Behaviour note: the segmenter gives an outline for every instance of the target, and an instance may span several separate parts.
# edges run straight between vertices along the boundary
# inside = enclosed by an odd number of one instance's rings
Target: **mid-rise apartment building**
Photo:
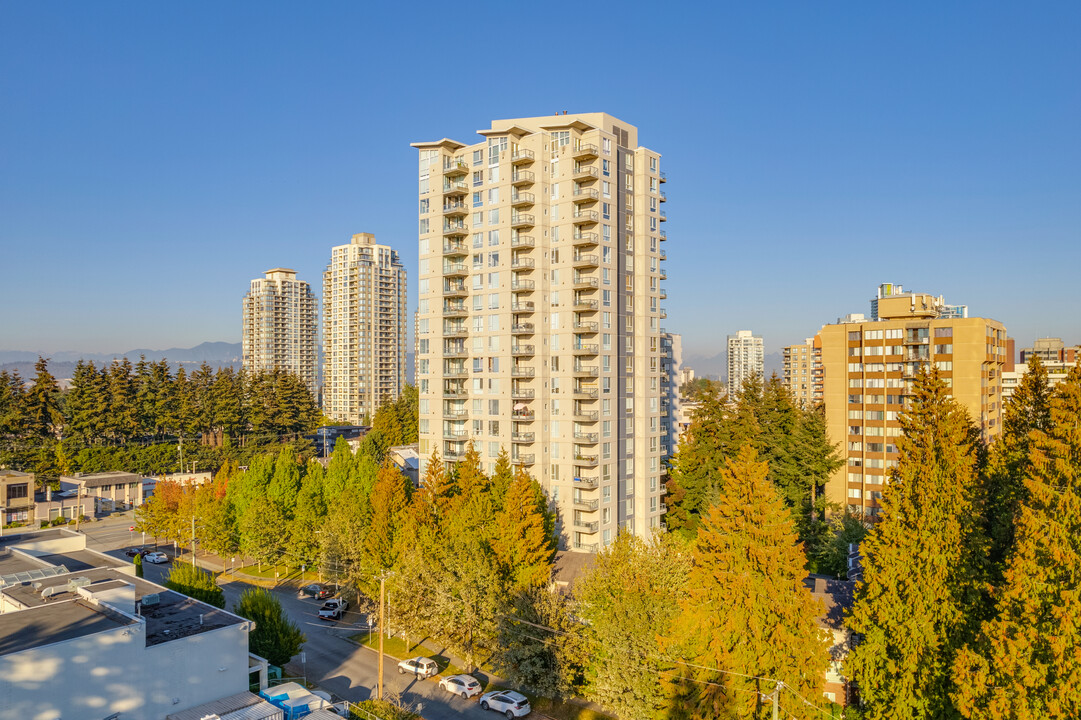
[[[735,335],[727,335],[727,391],[730,396],[736,396],[745,381],[755,376],[762,377],[764,373],[764,346],[762,337],[756,336],[749,330],[741,330]]]
[[[318,391],[317,328],[317,303],[310,286],[307,282],[297,280],[295,271],[287,268],[274,268],[266,272],[264,278],[253,279],[243,301],[243,328],[242,351],[244,369],[253,372],[281,369],[299,376],[315,397]]]
[[[396,401],[406,384],[407,292],[406,272],[396,252],[386,245],[376,243],[374,235],[367,233],[354,234],[350,243],[333,247],[331,259],[323,275],[323,410],[327,416],[337,421],[359,424],[369,422],[381,404]]]
[[[1061,338],[1039,338],[1033,343],[1033,347],[1020,350],[1020,364],[1004,368],[1002,393],[1004,402],[1009,400],[1022,381],[1028,369],[1028,362],[1033,355],[1038,356],[1047,372],[1049,386],[1054,387],[1066,380],[1070,370],[1081,358],[1081,346],[1067,347]]]
[[[989,440],[1001,432],[1002,403],[1001,386],[1007,346],[1006,330],[1000,321],[982,318],[942,317],[942,299],[923,293],[895,293],[878,297],[874,309],[877,321],[854,314],[822,328],[818,335],[821,344],[824,400],[829,441],[840,445],[845,462],[827,482],[827,500],[872,519],[880,513],[882,492],[888,473],[898,460],[897,440],[902,434],[899,418],[910,398],[912,383],[922,365],[936,367],[958,401]]]
[[[666,430],[662,399],[667,382],[662,337],[665,197],[659,154],[639,145],[637,128],[602,112],[494,121],[472,145],[448,139],[413,144],[419,151],[419,297],[417,323],[417,372],[420,396],[420,454],[425,464],[434,449],[449,463],[461,459],[471,439],[489,470],[503,447],[544,486],[559,515],[563,543],[570,549],[593,551],[614,540],[620,528],[641,535],[663,525]]]
[[[783,383],[790,392],[798,405],[810,407],[821,402],[823,395],[821,353],[821,345],[818,337],[806,339],[803,343],[784,347],[783,352]]]

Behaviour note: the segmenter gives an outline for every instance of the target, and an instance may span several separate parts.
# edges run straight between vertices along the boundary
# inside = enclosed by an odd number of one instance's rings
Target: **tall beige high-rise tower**
[[[331,419],[357,424],[370,421],[381,403],[398,399],[406,382],[407,289],[406,272],[396,252],[386,245],[378,244],[370,233],[354,234],[349,244],[333,247],[330,263],[323,274],[323,411]]]
[[[297,280],[294,269],[274,268],[266,272],[264,278],[253,279],[243,301],[242,361],[244,369],[250,371],[286,370],[300,377],[313,395],[317,397],[317,302],[309,283]]]
[[[479,142],[468,144],[447,139],[413,144],[419,151],[419,291],[417,365],[420,399],[420,451],[425,464],[434,448],[449,463],[461,459],[471,438],[489,470],[503,447],[541,483],[558,509],[562,540],[569,549],[593,551],[614,540],[620,528],[642,535],[663,525],[665,411],[660,400],[666,384],[662,328],[665,199],[659,154],[639,145],[636,128],[605,113],[495,120]]]

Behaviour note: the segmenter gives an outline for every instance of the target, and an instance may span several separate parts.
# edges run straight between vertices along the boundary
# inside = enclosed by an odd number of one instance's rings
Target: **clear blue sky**
[[[192,345],[207,340],[240,341],[240,303],[250,280],[273,266],[293,267],[318,290],[331,247],[364,230],[398,248],[410,273],[412,306],[416,299],[416,153],[408,143],[448,136],[469,142],[494,118],[604,110],[638,126],[641,143],[662,153],[668,177],[668,330],[682,333],[687,354],[716,354],[728,333],[752,328],[773,352],[849,312],[863,312],[880,281],[938,294],[1003,322],[1021,344],[1040,334],[1081,340],[1081,2],[759,3],[436,4],[231,2],[221,3],[51,3],[1,1],[0,25],[0,349],[110,351]]]

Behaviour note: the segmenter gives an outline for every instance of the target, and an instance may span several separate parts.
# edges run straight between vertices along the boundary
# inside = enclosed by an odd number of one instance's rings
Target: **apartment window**
[[[472,184],[474,187],[483,185],[483,171],[476,171],[472,173]]]
[[[602,169],[603,175],[608,176],[610,175],[610,161],[607,159],[602,159]]]
[[[499,244],[500,240],[499,231],[497,230],[492,230],[488,232],[488,242],[489,246],[494,246]]]
[[[611,154],[611,138],[602,138],[602,149],[605,154]]]
[[[611,191],[610,189],[611,185],[609,181],[602,181],[602,193],[603,197],[607,198],[611,198]]]

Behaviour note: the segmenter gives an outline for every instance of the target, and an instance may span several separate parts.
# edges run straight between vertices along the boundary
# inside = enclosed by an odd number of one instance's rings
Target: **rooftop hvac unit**
[[[141,603],[142,607],[148,607],[157,606],[160,602],[160,597],[158,593],[153,593],[145,595],[141,598]]]

